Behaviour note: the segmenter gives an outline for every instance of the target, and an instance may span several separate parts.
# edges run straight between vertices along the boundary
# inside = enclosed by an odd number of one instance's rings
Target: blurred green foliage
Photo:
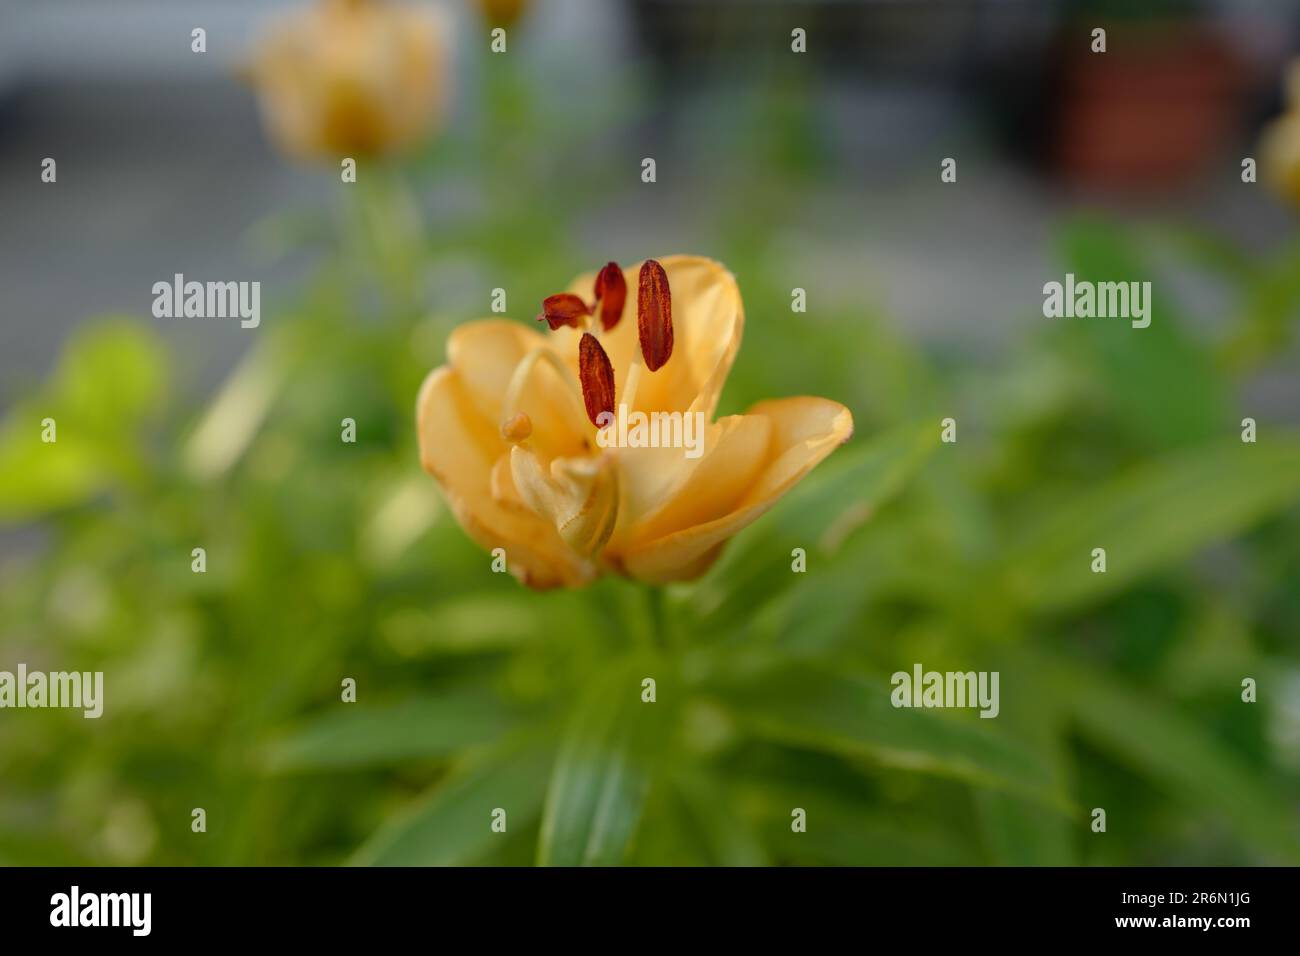
[[[1118,322],[1053,323],[994,368],[941,362],[914,347],[866,302],[820,309],[792,322],[777,238],[756,222],[816,232],[815,214],[789,198],[822,172],[797,91],[718,120],[742,163],[715,202],[717,227],[700,248],[646,249],[634,233],[611,253],[622,260],[676,251],[716,254],[739,276],[750,323],[721,411],[797,390],[838,398],[854,410],[858,435],[730,548],[703,580],[659,592],[611,579],[583,591],[536,594],[489,570],[489,559],[466,539],[417,465],[413,397],[455,323],[484,312],[482,290],[507,277],[515,316],[593,263],[575,248],[576,215],[611,216],[622,195],[602,162],[557,181],[546,157],[594,154],[602,127],[634,91],[615,84],[586,116],[546,112],[521,75],[498,69],[482,76],[484,102],[410,171],[385,170],[342,192],[334,226],[285,214],[254,231],[262,249],[317,248],[322,266],[308,288],[264,322],[247,357],[204,409],[179,402],[168,355],[146,320],[109,319],[77,332],[45,387],[14,404],[0,435],[0,521],[36,527],[36,545],[6,562],[0,594],[0,666],[106,671],[107,710],[98,722],[69,711],[8,712],[0,722],[0,861],[7,863],[1101,864],[1300,863],[1300,434],[1261,420],[1257,445],[1239,441],[1242,383],[1289,338],[1300,293],[1295,247],[1260,260],[1195,234],[1144,236],[1089,218],[1062,227],[1061,263],[1081,278],[1149,275],[1154,242],[1220,279],[1237,310],[1218,338],[1199,337],[1167,296],[1143,333]],[[1001,715],[893,709],[887,676],[920,661],[929,669],[1001,671]],[[431,217],[416,197],[441,191],[473,198]],[[959,418],[959,442],[939,443],[939,420]],[[459,298],[452,276],[480,276],[473,298]],[[808,574],[790,573],[791,548],[808,550]],[[1094,546],[1108,548],[1108,573],[1089,572]],[[43,417],[58,420],[58,444],[38,440]],[[1090,808],[1107,809],[1108,833],[1090,832]],[[207,573],[191,573],[191,548],[207,548]],[[357,444],[339,442],[342,418],[357,420]],[[1259,681],[1259,703],[1240,701],[1245,676]],[[358,703],[340,703],[342,678],[357,680]],[[193,807],[207,810],[207,834],[190,832]],[[657,679],[657,703],[640,703],[645,676]],[[495,807],[508,813],[505,835],[489,829]],[[791,832],[794,807],[807,811],[807,833]]]

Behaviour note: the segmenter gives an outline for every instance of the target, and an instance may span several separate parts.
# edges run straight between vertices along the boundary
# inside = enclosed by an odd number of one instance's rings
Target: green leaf
[[[1258,268],[1257,258],[1234,239],[1183,224],[1153,224],[1143,229],[1138,239],[1145,244],[1163,243],[1169,246],[1172,251],[1186,259],[1189,266],[1236,284],[1246,283]]]
[[[926,821],[881,811],[875,804],[839,802],[815,793],[798,795],[790,793],[788,805],[801,807],[807,814],[807,831],[795,834],[791,830],[791,817],[787,814],[777,817],[769,825],[776,833],[771,842],[781,861],[801,862],[807,860],[821,864],[838,866],[971,866],[979,862],[974,852],[953,833],[944,831],[937,821]]]
[[[731,647],[749,649],[769,639],[786,654],[823,657],[838,647],[861,639],[861,623],[868,607],[893,598],[943,607],[958,607],[968,614],[979,596],[968,593],[968,580],[963,567],[929,537],[918,521],[892,515],[857,537],[817,573],[790,575],[798,580],[781,594],[765,604],[731,637]]]
[[[460,767],[439,784],[414,808],[381,828],[354,854],[351,865],[410,866],[449,866],[470,864],[484,857],[503,836],[491,829],[495,809],[505,810],[508,833],[529,827],[539,814],[543,797],[543,783],[553,758],[549,750],[532,747],[496,752]]]
[[[725,770],[726,798],[714,801],[718,814],[747,824],[750,819],[765,843],[767,852],[777,864],[808,863],[855,866],[972,865],[978,862],[967,822],[957,813],[934,812],[945,804],[926,797],[947,792],[960,800],[960,787],[944,781],[912,781],[910,785],[868,772],[837,756],[768,744],[750,745],[747,758],[728,763]],[[794,809],[804,810],[806,830],[795,831],[792,827]]]
[[[51,381],[35,396],[14,407],[0,430],[0,520],[21,520],[66,507],[79,505],[140,469],[139,455],[131,434],[144,418],[163,411],[168,376],[166,351],[151,332],[130,319],[114,318],[95,321],[71,333]],[[55,419],[56,442],[42,441],[43,419]]]
[[[292,359],[286,346],[288,335],[281,338],[264,338],[245,355],[227,377],[186,440],[182,454],[185,467],[195,478],[210,479],[226,472],[240,460],[263,425],[288,376]]]
[[[76,330],[69,339],[60,358],[52,387],[62,410],[75,418],[84,427],[116,433],[132,425],[141,417],[160,414],[169,378],[168,353],[152,330],[131,318],[111,317],[93,322]]]
[[[737,796],[727,781],[705,772],[678,769],[673,776],[672,784],[683,811],[690,819],[698,842],[707,848],[710,864],[724,866],[761,866],[770,864],[762,843],[744,815],[736,810]]]
[[[1221,347],[1221,356],[1228,367],[1238,373],[1260,364],[1272,362],[1288,351],[1300,313],[1300,242],[1293,241],[1284,245],[1263,261],[1251,258],[1249,278],[1243,291],[1239,306],[1240,316],[1231,336]]]
[[[691,599],[707,627],[715,627],[725,621],[746,619],[753,611],[755,595],[774,596],[791,583],[791,554],[793,547],[805,548],[810,565],[836,554],[846,539],[901,490],[938,445],[939,429],[935,422],[900,427],[838,452],[797,486],[757,525],[741,534],[706,578],[695,588]]]
[[[1024,866],[1062,866],[1077,865],[1076,855],[1070,842],[1068,829],[1069,821],[1062,813],[1012,795],[989,790],[975,792],[976,806],[983,834],[993,860],[999,865]]]
[[[622,666],[597,683],[575,710],[562,740],[549,787],[539,840],[537,861],[541,865],[615,865],[623,861],[640,820],[651,776],[644,747],[651,720],[661,705],[641,703],[639,679]]]
[[[1003,648],[989,663],[1001,673],[999,729],[1037,756],[1064,792],[1071,784],[1066,751],[1067,724],[1063,692],[1052,682],[1041,679],[1046,668],[1039,655],[1020,642]],[[975,807],[985,845],[993,862],[998,865],[1031,866],[1078,866],[1076,847],[1070,837],[1079,820],[1011,793],[982,790],[975,793]]]
[[[356,704],[336,705],[334,711],[315,719],[268,746],[265,757],[266,768],[272,772],[327,770],[398,764],[411,760],[449,755],[469,746],[493,742],[519,725],[522,714],[486,690],[458,691],[434,698],[416,698],[390,707],[368,707]]]
[[[108,483],[103,457],[92,441],[74,431],[69,420],[55,416],[57,441],[45,444],[41,438],[43,416],[35,406],[24,406],[13,411],[0,434],[0,521],[20,521],[61,508],[81,504],[103,489]]]
[[[1149,327],[1133,328],[1130,319],[1121,317],[1058,319],[1066,346],[1074,359],[1088,367],[1099,394],[1110,404],[1117,426],[1131,431],[1142,441],[1168,448],[1210,439],[1220,428],[1226,416],[1223,391],[1207,350],[1190,338],[1171,294],[1160,294],[1168,285],[1160,282],[1131,236],[1124,230],[1101,220],[1082,219],[1070,224],[1064,235],[1066,266],[1079,282],[1152,282],[1156,291],[1147,302]]]
[[[893,707],[889,685],[875,679],[824,672],[809,666],[787,664],[768,673],[720,685],[715,690],[741,725],[759,737],[852,757],[865,757],[887,766],[956,778],[981,786],[1007,790],[1058,806],[1064,803],[1045,766],[1029,752],[978,725],[918,709]]]
[[[1294,864],[1300,861],[1300,833],[1295,822],[1294,810],[1266,781],[1204,729],[1148,694],[1071,661],[1055,677],[1060,685],[1068,688],[1071,711],[1083,734],[1097,746],[1123,759],[1136,772],[1159,783],[1173,796],[1190,807],[1220,817],[1267,857]]]
[[[541,638],[546,632],[547,621],[531,603],[494,592],[453,597],[421,609],[404,609],[381,620],[379,629],[389,643],[406,655],[429,654],[466,654],[512,650]]]
[[[1190,557],[1205,546],[1245,531],[1261,519],[1300,499],[1300,435],[1265,428],[1257,444],[1245,444],[1235,438],[1217,441],[1155,460],[1079,495],[1045,508],[1046,517],[1032,525],[1013,549],[1007,563],[1007,584],[1022,603],[1037,609],[1056,609],[1090,602],[1123,589],[1165,565]],[[1092,548],[1106,548],[1106,573],[1092,573]]]

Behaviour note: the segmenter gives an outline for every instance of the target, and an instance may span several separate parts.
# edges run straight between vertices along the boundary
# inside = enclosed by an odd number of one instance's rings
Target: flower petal
[[[584,442],[588,430],[576,382],[566,382],[556,368],[546,362],[539,362],[533,367],[513,409],[503,408],[513,379],[527,356],[534,351],[549,352],[545,336],[521,324],[505,319],[486,319],[457,326],[448,339],[447,351],[449,363],[456,369],[475,408],[484,419],[499,427],[507,414],[527,413],[532,425],[532,439],[539,451],[549,457],[578,455],[590,446]]]
[[[499,421],[502,417],[501,405],[515,367],[529,351],[546,343],[544,336],[522,324],[505,319],[485,319],[460,324],[449,335],[446,351],[449,363],[457,369],[464,385],[479,412],[490,421]]]
[[[621,569],[630,576],[654,583],[691,579],[703,573],[718,555],[725,541],[758,518],[815,466],[851,436],[853,426],[850,410],[835,402],[815,397],[799,397],[759,402],[745,415],[765,418],[771,426],[762,467],[754,481],[729,513],[648,541],[635,543],[617,559]]]
[[[733,510],[752,485],[765,464],[771,429],[770,421],[761,415],[727,416],[704,428],[701,442],[702,454],[699,458],[687,458],[684,448],[623,448],[617,452],[625,489],[623,503],[625,515],[612,547],[625,549],[629,542],[648,541],[722,516]]]
[[[1281,196],[1300,206],[1300,112],[1292,112],[1284,115],[1268,125],[1261,136],[1259,147],[1261,174]]]
[[[499,547],[506,549],[507,569],[527,585],[537,588],[584,585],[595,576],[595,566],[581,559],[565,546],[554,527],[539,517],[494,499],[492,473],[494,465],[508,450],[495,425],[478,411],[458,371],[446,365],[431,372],[422,386],[417,401],[417,427],[422,467],[437,479],[458,522],[479,545],[489,550]]]
[[[604,547],[614,529],[619,507],[618,471],[607,456],[553,459],[548,470],[528,446],[515,446],[511,452],[511,472],[520,497],[538,515],[551,522],[565,544],[584,557],[590,557]]]
[[[715,260],[691,256],[669,256],[658,260],[667,274],[673,309],[674,345],[671,359],[657,372],[642,371],[631,410],[647,411],[704,411],[707,420],[712,419],[720,393],[739,347],[743,329],[743,304],[733,275]],[[640,346],[635,297],[628,295],[617,326],[598,336],[615,370],[617,399],[624,402],[624,388],[633,360],[639,361]],[[560,328],[547,340],[565,362],[576,370],[579,333],[572,329]],[[574,280],[569,290],[578,295],[590,294],[596,273],[587,273]],[[628,288],[638,288],[641,261],[623,270]]]

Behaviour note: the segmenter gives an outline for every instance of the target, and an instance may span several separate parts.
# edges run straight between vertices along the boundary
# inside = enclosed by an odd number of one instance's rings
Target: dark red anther
[[[646,368],[652,373],[669,361],[673,346],[673,334],[671,296],[667,275],[661,264],[651,258],[642,265],[639,275],[638,304],[638,330],[641,349]]]
[[[537,317],[537,321],[546,321],[552,331],[562,326],[581,327],[583,318],[592,313],[579,296],[569,293],[561,293],[549,296],[543,302],[543,310]]]
[[[597,275],[594,285],[594,296],[600,307],[600,318],[603,331],[608,331],[614,328],[620,320],[624,307],[627,291],[626,282],[622,271],[616,262],[610,261]]]
[[[584,333],[579,343],[579,373],[586,413],[593,425],[600,427],[609,424],[609,420],[602,422],[598,420],[602,413],[613,415],[615,404],[615,383],[612,365],[600,342],[591,333]]]

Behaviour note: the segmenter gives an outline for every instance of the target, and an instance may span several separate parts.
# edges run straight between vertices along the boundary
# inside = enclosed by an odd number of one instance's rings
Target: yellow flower
[[[265,125],[280,149],[294,156],[307,159],[370,156],[399,150],[417,143],[443,114],[448,85],[442,21],[431,10],[374,0],[322,0],[314,6],[296,10],[274,23],[263,37],[246,72],[258,92]]]
[[[843,405],[822,398],[800,397],[761,401],[742,415],[712,418],[741,339],[744,309],[734,277],[719,263],[698,257],[674,256],[622,271],[615,264],[577,279],[568,293],[547,298],[542,315],[553,330],[545,335],[509,320],[483,320],[462,325],[449,337],[448,362],[426,377],[416,405],[422,466],[439,481],[460,524],[484,548],[505,550],[508,570],[531,587],[579,586],[608,570],[652,583],[694,579],[712,564],[729,538],[759,517],[852,433],[852,415]],[[704,426],[698,458],[681,447],[607,447],[618,428],[601,432],[593,422],[613,409],[615,398],[626,412],[699,414]],[[588,307],[583,297],[594,293],[597,301]]]
[[[1288,111],[1265,128],[1260,145],[1260,168],[1263,175],[1279,193],[1295,204],[1300,205],[1300,58],[1290,65],[1286,87]]]
[[[519,18],[526,6],[526,0],[479,0],[478,4],[484,18],[492,25],[506,27],[512,26]]]

